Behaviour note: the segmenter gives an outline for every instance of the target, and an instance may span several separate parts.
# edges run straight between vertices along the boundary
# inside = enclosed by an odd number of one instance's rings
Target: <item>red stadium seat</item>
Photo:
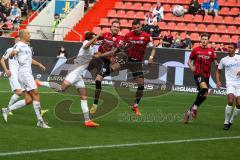
[[[116,17],[116,11],[114,10],[109,10],[107,14],[107,17]]]
[[[200,45],[200,43],[194,43],[193,48],[199,47]]]
[[[219,42],[220,38],[221,37],[217,34],[212,34],[210,38],[210,41],[213,42]]]
[[[168,25],[167,25],[170,30],[175,30],[176,26],[177,25],[173,22],[169,22]]]
[[[131,31],[128,29],[122,29],[121,31],[121,35],[124,36]]]
[[[125,18],[126,17],[125,10],[118,10],[116,16],[116,17],[121,18]]]
[[[93,32],[96,34],[99,34],[101,32],[101,28],[99,27],[94,27],[92,31]]]
[[[234,22],[233,17],[229,16],[226,16],[224,19],[224,23],[229,24],[233,24]]]
[[[184,17],[180,16],[182,17],[174,17],[174,20],[177,21],[183,22],[185,20]]]
[[[230,12],[228,7],[222,7],[219,13],[221,15],[228,15],[229,13]]]
[[[158,45],[159,44],[159,40],[154,40],[154,45]]]
[[[222,23],[223,21],[223,17],[221,16],[215,16],[213,21],[215,22],[213,23]]]
[[[225,6],[226,2],[226,0],[219,0],[218,2],[220,6]]]
[[[125,2],[124,4],[124,8],[129,10],[132,9],[132,3],[130,2]]]
[[[212,32],[215,33],[216,31],[216,25],[211,25],[213,24],[209,25],[208,24],[207,30],[208,32]]]
[[[153,6],[149,3],[144,3],[143,6],[143,10],[149,11],[152,7]]]
[[[221,38],[221,42],[225,43],[229,43],[231,40],[229,35],[222,35]]]
[[[235,34],[237,31],[237,27],[235,26],[228,26],[227,31],[228,33]]]
[[[98,25],[103,26],[109,26],[110,24],[108,19],[107,18],[103,18],[100,20],[100,24]]]
[[[184,17],[184,21],[191,22],[193,21],[193,15],[189,14],[185,14]]]
[[[133,19],[135,14],[133,11],[127,11],[126,14],[126,18],[128,18]]]
[[[136,12],[135,17],[135,18],[140,19],[144,19],[144,15],[145,17],[144,12]]]
[[[186,32],[181,32],[180,35],[181,39],[187,38],[186,37]]]
[[[102,28],[102,30],[103,34],[105,32],[110,32],[110,28],[106,27]]]
[[[240,25],[240,17],[235,17],[234,19],[234,23],[238,25]]]
[[[189,3],[185,0],[178,0],[177,3],[180,4],[187,4]]]
[[[164,20],[171,20],[169,21],[173,20],[173,14],[171,13],[166,13],[164,17]]]
[[[186,30],[191,31],[196,31],[196,24],[194,23],[190,23],[188,24],[187,25]]]
[[[170,12],[171,10],[171,6],[168,4],[164,4],[162,5],[163,7],[165,12]]]
[[[195,21],[193,22],[202,22],[203,20],[203,16],[201,15],[196,15],[193,20]]]
[[[213,17],[210,15],[205,15],[203,21],[203,22],[212,23],[213,21]]]
[[[116,1],[115,6],[114,8],[119,9],[123,9],[124,7],[123,2],[117,2]]]
[[[164,22],[158,22],[158,27],[159,25],[160,30],[163,29],[167,28],[166,23]]]
[[[161,31],[160,36],[163,37],[166,35],[167,35],[167,31]]]
[[[220,33],[226,33],[227,30],[225,25],[219,25],[217,28],[217,32]]]
[[[181,30],[185,31],[186,27],[186,24],[184,23],[178,23],[176,29],[177,30]]]
[[[199,24],[197,27],[197,31],[200,32],[205,32],[207,27],[206,26],[205,24]]]
[[[121,19],[120,22],[121,27],[130,27],[130,25],[126,19]]]
[[[237,5],[236,0],[228,0],[226,4],[228,6],[236,6]]]
[[[135,10],[142,10],[142,3],[134,3],[132,8]]]
[[[233,36],[232,37],[232,42],[233,42],[237,43],[238,41],[238,37],[240,36],[235,35]]]
[[[237,16],[239,13],[239,8],[231,8],[230,13],[232,15]]]
[[[198,33],[191,33],[190,36],[191,40],[195,41],[199,41],[200,39],[200,37]]]

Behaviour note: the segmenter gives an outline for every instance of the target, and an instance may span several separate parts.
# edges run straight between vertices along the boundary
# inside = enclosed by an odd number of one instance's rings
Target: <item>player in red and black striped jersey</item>
[[[96,88],[95,90],[94,103],[90,110],[90,113],[93,114],[96,112],[101,91],[101,83],[104,77],[109,76],[110,74],[111,69],[110,68],[111,60],[111,56],[100,57],[102,56],[100,55],[110,51],[114,48],[117,48],[123,37],[119,35],[118,34],[120,30],[120,22],[116,20],[112,22],[111,31],[112,32],[109,32],[103,33],[101,37],[99,38],[103,41],[102,42],[98,50],[98,55],[94,56],[97,57],[95,64],[96,62],[98,70],[98,72],[95,81]]]
[[[215,53],[213,48],[208,48],[209,39],[209,35],[207,34],[202,34],[201,37],[201,46],[194,48],[189,58],[189,60],[188,64],[194,75],[194,79],[196,84],[198,88],[198,92],[197,97],[192,106],[185,112],[184,119],[184,123],[188,123],[191,115],[194,118],[198,117],[197,116],[197,109],[206,99],[206,97],[208,93],[209,83],[209,79],[211,72],[211,65],[213,61],[216,66],[218,66],[216,53]]]

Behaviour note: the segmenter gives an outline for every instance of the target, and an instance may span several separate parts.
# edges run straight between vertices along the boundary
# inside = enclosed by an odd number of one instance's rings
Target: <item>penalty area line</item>
[[[130,147],[143,146],[152,145],[171,144],[177,144],[184,143],[199,142],[212,141],[229,140],[240,139],[240,136],[235,136],[231,137],[222,137],[208,138],[190,139],[175,140],[167,141],[146,142],[135,143],[121,144],[103,145],[87,146],[83,146],[64,148],[41,149],[31,150],[20,151],[10,152],[0,152],[0,157],[7,156],[21,155],[28,154],[44,153],[49,152],[53,152],[70,151],[74,151],[79,150],[77,151],[84,150],[100,149],[109,148],[121,148]]]

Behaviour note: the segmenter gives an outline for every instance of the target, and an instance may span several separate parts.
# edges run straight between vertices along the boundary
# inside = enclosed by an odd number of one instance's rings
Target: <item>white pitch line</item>
[[[83,146],[64,148],[58,148],[46,149],[28,150],[24,151],[6,152],[0,153],[0,157],[6,156],[10,156],[28,154],[40,153],[51,152],[69,151],[80,150],[90,150],[94,149],[113,148],[119,148],[128,147],[143,146],[150,145],[169,144],[177,144],[182,143],[199,142],[210,141],[227,140],[240,139],[240,136],[235,136],[233,137],[221,137],[209,138],[191,139],[175,140],[169,141],[165,141],[147,142],[137,143],[121,144],[105,145],[87,146]]]

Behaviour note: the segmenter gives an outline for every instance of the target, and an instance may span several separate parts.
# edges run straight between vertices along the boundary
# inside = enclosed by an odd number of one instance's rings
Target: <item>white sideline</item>
[[[175,144],[184,143],[195,142],[214,141],[223,140],[227,140],[240,139],[240,136],[235,136],[231,137],[221,137],[209,138],[191,139],[175,140],[169,141],[165,141],[147,142],[137,143],[121,144],[105,145],[87,146],[72,147],[66,148],[60,148],[44,149],[28,150],[24,151],[6,152],[0,153],[0,157],[6,156],[10,156],[28,154],[40,153],[49,152],[56,152],[65,151],[84,150],[98,149],[107,148],[113,148],[128,147],[141,146],[150,145],[169,144]]]

